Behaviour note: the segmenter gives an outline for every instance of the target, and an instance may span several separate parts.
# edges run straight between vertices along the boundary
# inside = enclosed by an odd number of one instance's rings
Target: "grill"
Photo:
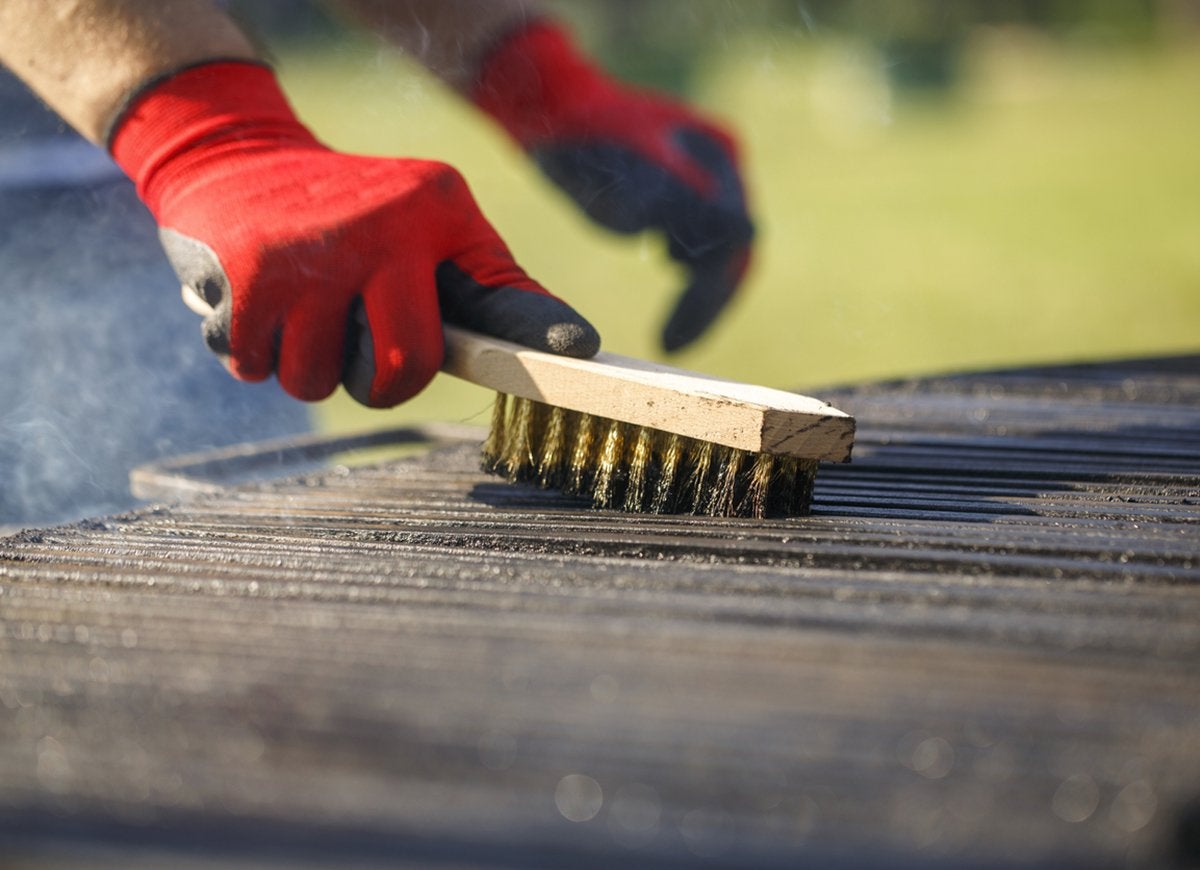
[[[821,393],[860,421],[854,463],[821,468],[810,518],[759,521],[598,513],[563,495],[498,482],[478,471],[478,446],[461,430],[387,432],[373,441],[436,440],[420,455],[358,467],[303,463],[360,444],[322,441],[196,457],[140,472],[142,490],[190,499],[64,528],[25,532],[0,543],[0,850],[38,867],[84,855],[91,866],[181,859],[291,867],[300,860],[403,866],[794,866],[801,858],[831,866],[1125,866],[1200,861],[1200,356],[930,378]]]

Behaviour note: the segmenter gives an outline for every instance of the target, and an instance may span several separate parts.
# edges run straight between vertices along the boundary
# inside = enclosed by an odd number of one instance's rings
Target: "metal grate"
[[[448,446],[416,458],[217,488],[189,502],[72,527],[23,533],[0,546],[0,846],[37,864],[75,853],[125,866],[143,853],[289,867],[299,860],[453,866],[610,866],[617,860],[672,865],[793,866],[799,858],[844,865],[1155,865],[1190,848],[1200,828],[1200,660],[1200,357],[932,378],[822,394],[860,420],[854,463],[821,468],[810,518],[763,521],[638,516],[589,510],[571,499],[481,475],[475,446]],[[198,490],[195,461],[156,471],[158,492]],[[204,481],[220,480],[221,465],[208,461]]]

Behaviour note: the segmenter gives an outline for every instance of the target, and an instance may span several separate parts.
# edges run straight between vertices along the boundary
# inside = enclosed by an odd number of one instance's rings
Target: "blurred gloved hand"
[[[583,357],[596,353],[600,339],[587,321],[527,276],[479,210],[460,175],[446,164],[344,155],[321,145],[293,114],[269,69],[248,62],[215,62],[184,70],[142,91],[121,116],[110,139],[112,152],[157,220],[164,247],[186,290],[207,304],[204,338],[238,378],[261,381],[274,371],[289,394],[308,401],[327,397],[341,381],[359,402],[378,407],[392,406],[416,394],[435,374],[443,360],[442,318],[472,329],[543,350]]]
[[[748,216],[735,141],[723,129],[670,98],[621,85],[584,58],[561,28],[547,21],[536,21],[506,39],[485,59],[472,99],[498,122],[533,156],[544,172],[575,200],[598,223],[621,233],[661,230],[667,238],[670,256],[685,266],[690,278],[662,332],[665,349],[676,350],[697,338],[711,324],[734,293],[748,266],[754,229]]]

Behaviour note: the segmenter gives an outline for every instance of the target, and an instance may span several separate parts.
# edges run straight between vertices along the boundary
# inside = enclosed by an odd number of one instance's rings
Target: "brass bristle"
[[[568,448],[568,414],[566,410],[557,406],[549,408],[546,418],[536,471],[538,483],[545,488],[561,488],[565,482],[570,458]]]
[[[686,452],[684,458],[686,462],[684,489],[681,495],[682,501],[676,506],[679,511],[685,513],[703,513],[702,506],[708,502],[707,496],[710,490],[710,475],[715,447],[713,443],[688,439]]]
[[[511,437],[505,446],[506,459],[509,475],[515,479],[523,479],[533,463],[533,426],[534,406],[532,400],[516,397],[514,403],[509,428]]]
[[[658,476],[654,486],[654,495],[650,509],[652,513],[662,513],[673,512],[678,497],[677,484],[684,447],[684,438],[674,433],[668,433],[663,439],[658,462]]]
[[[489,432],[482,446],[484,470],[493,473],[501,473],[504,451],[504,443],[507,437],[507,420],[509,400],[509,396],[503,393],[497,393],[494,400],[492,417]]]
[[[722,447],[714,451],[716,463],[715,483],[710,491],[709,500],[702,513],[712,516],[733,516],[737,500],[737,492],[743,459],[747,454],[743,451],[726,447]]]
[[[529,453],[523,460],[523,468],[521,479],[539,482],[541,463],[546,447],[546,438],[549,428],[549,421],[553,411],[552,407],[543,403],[531,401],[531,406],[529,420],[528,441]]]
[[[817,465],[817,461],[754,453],[502,394],[497,396],[490,432],[484,444],[484,469],[515,481],[530,481],[547,488],[588,496],[597,507],[623,509],[630,512],[673,513],[754,517],[803,515],[808,512]]]
[[[650,479],[654,472],[652,465],[654,430],[638,426],[630,440],[628,452],[628,477],[624,499],[624,509],[629,512],[644,512],[647,508],[646,501],[650,486]]]
[[[591,414],[581,413],[576,415],[573,444],[571,448],[566,491],[573,494],[586,494],[590,492],[595,473],[595,458],[592,454],[598,437],[597,432],[601,422]]]
[[[626,433],[627,426],[619,421],[609,420],[596,462],[596,469],[592,492],[595,503],[604,507],[614,507],[620,500],[621,488],[627,473],[627,465],[625,461]]]
[[[774,512],[784,515],[799,515],[808,513],[811,502],[813,487],[818,467],[818,461],[789,457],[782,457],[780,473],[777,477],[778,482],[775,488],[777,492],[771,506]]]
[[[747,516],[758,517],[767,515],[773,480],[776,475],[776,457],[767,453],[758,453],[754,457],[742,504],[739,509],[739,514]]]

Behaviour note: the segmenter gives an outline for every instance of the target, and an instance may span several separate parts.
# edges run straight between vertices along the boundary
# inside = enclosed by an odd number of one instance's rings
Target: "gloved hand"
[[[693,341],[711,324],[734,293],[748,267],[754,230],[747,212],[736,143],[728,133],[670,98],[620,85],[584,58],[561,28],[547,21],[536,21],[506,39],[485,59],[472,97],[478,106],[497,120],[537,162],[544,172],[600,224],[624,234],[653,229],[665,233],[671,257],[686,266],[690,279],[662,332],[663,347],[673,351]]]
[[[118,121],[109,143],[116,161],[136,181],[138,192],[159,223],[164,248],[183,285],[212,309],[202,328],[208,344],[240,379],[261,380],[275,372],[285,390],[304,401],[325,398],[343,381],[351,395],[364,404],[387,408],[416,394],[435,374],[443,359],[442,317],[465,327],[547,351],[587,358],[597,351],[600,337],[586,320],[527,276],[480,212],[459,173],[446,165],[425,161],[350,156],[325,148],[295,117],[269,69],[249,62],[213,62],[182,71],[140,92]]]

